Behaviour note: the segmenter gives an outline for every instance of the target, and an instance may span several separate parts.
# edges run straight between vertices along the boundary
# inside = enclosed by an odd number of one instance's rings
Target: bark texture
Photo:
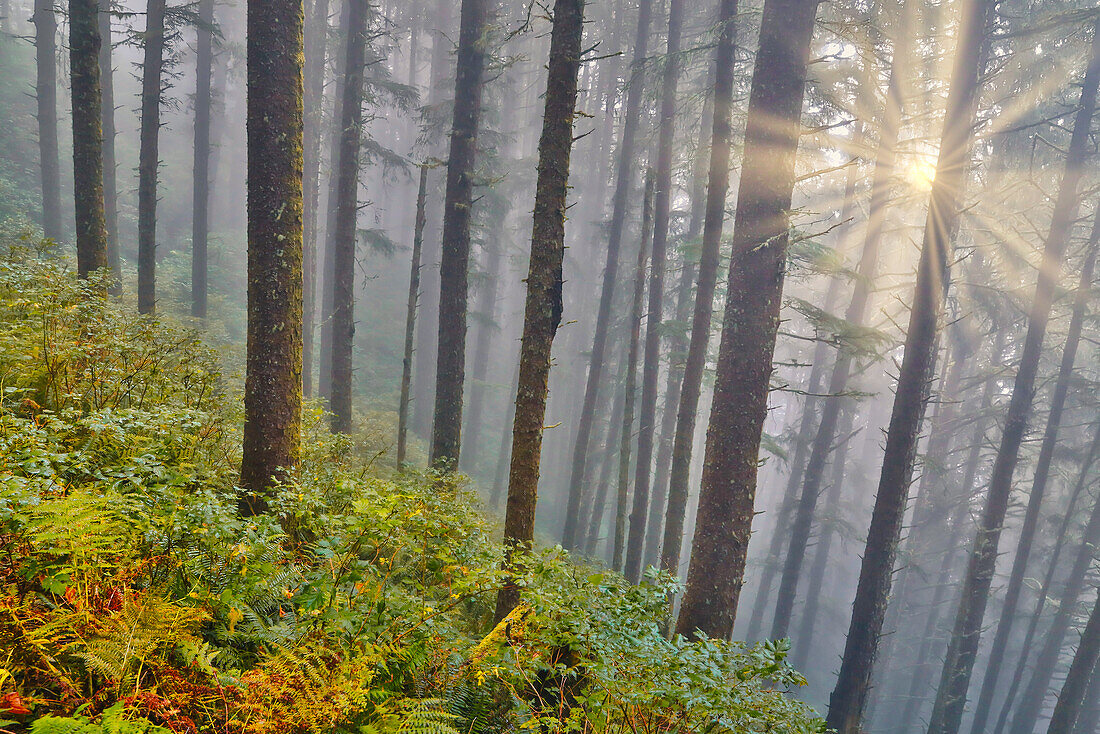
[[[534,519],[552,346],[563,312],[563,270],[565,225],[569,170],[584,18],[584,0],[555,0],[542,134],[540,142],[530,261],[513,434],[513,441],[504,535],[508,554],[530,547],[534,532]],[[497,596],[496,619],[502,620],[518,603],[519,588],[506,583]]]
[[[815,0],[765,0],[749,102],[726,304],[705,457],[699,508],[687,584],[676,631],[691,636],[701,633],[723,639],[731,635],[742,582],[754,508],[759,450],[767,402],[780,309],[789,232],[789,219],[808,59],[818,4]]]
[[[73,133],[74,188],[78,274],[86,279],[92,272],[109,267],[103,188],[103,144],[99,56],[101,44],[97,0],[69,0],[70,57]]]
[[[146,27],[143,39],[144,57],[142,76],[141,116],[138,172],[139,176],[138,197],[138,307],[140,313],[149,314],[154,312],[156,304],[156,249],[160,121],[165,31],[165,0],[147,0]]]
[[[118,228],[118,201],[114,81],[111,0],[99,0],[99,13],[98,20],[101,44],[99,53],[103,148],[102,157],[105,224],[107,231],[107,255],[112,278],[109,292],[113,295],[122,295],[121,257]]]
[[[436,371],[436,384],[430,459],[433,464],[455,468],[460,457],[467,321],[468,274],[473,181],[487,51],[485,47],[489,12],[489,0],[462,0],[455,82],[455,96],[444,206]]]
[[[303,175],[303,13],[302,0],[248,0],[247,11],[248,250],[248,324],[244,436],[239,507],[243,515],[266,511],[265,490],[298,464],[301,438]]]

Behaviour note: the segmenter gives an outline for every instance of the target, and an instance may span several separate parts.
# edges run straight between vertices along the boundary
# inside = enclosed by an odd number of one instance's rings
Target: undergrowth
[[[320,410],[310,411],[301,472],[277,490],[270,516],[243,520],[236,514],[235,487],[241,415],[238,389],[218,373],[219,359],[193,330],[138,315],[97,296],[97,285],[78,282],[63,258],[25,238],[4,233],[0,268],[0,596],[0,731],[131,732],[490,734],[523,730],[615,732],[820,732],[822,722],[786,692],[803,683],[778,643],[750,647],[713,640],[666,639],[659,631],[675,582],[662,575],[632,587],[619,576],[580,564],[558,548],[539,551],[525,560],[523,604],[498,626],[491,621],[502,553],[489,522],[460,481],[451,476],[389,471],[377,462],[376,441],[328,435]]]

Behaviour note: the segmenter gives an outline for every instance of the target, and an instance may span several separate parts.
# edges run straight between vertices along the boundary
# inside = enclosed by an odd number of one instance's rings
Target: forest
[[[1100,122],[1100,3],[1084,0],[0,0],[0,734],[1100,734]]]

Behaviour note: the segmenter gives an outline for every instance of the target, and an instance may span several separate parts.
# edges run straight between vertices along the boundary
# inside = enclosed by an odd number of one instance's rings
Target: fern
[[[118,703],[104,711],[100,724],[93,723],[90,718],[82,716],[68,718],[48,716],[36,720],[31,727],[31,734],[171,734],[171,730],[157,726],[145,719],[133,720],[126,720],[123,704]]]
[[[447,702],[441,699],[430,698],[428,699],[407,699],[402,702],[402,709],[403,719],[397,729],[397,734],[460,734],[455,724],[459,717],[445,709]]]

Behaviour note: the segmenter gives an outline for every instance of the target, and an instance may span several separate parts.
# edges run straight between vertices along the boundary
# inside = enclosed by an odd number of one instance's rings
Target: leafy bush
[[[0,340],[0,717],[9,731],[31,724],[33,732],[218,732],[231,733],[366,732],[370,734],[492,734],[522,730],[617,732],[820,732],[812,712],[785,694],[805,681],[788,666],[783,646],[666,639],[659,628],[676,583],[662,575],[632,587],[619,576],[579,564],[558,547],[523,558],[524,604],[500,624],[493,624],[493,601],[502,581],[502,548],[490,524],[459,479],[434,473],[385,475],[374,448],[386,443],[385,417],[369,416],[357,437],[332,437],[319,410],[307,411],[302,471],[274,493],[271,516],[244,520],[235,513],[239,396],[217,371],[217,358],[191,331],[134,315],[75,280],[65,263],[46,252],[16,244],[0,264],[0,315],[10,327]]]

